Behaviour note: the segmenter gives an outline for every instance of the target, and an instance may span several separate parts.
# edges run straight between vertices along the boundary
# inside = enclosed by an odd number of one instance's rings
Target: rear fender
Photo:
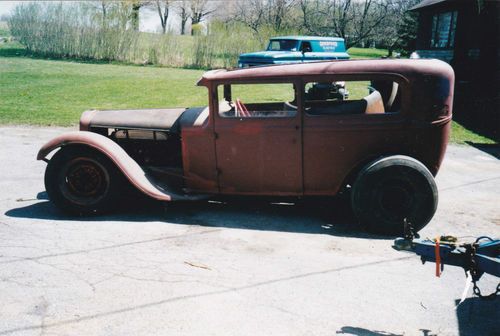
[[[58,136],[47,143],[40,149],[37,156],[37,160],[45,160],[46,156],[59,147],[76,144],[85,145],[93,148],[101,152],[108,157],[125,176],[129,180],[132,185],[145,194],[158,200],[165,201],[172,201],[172,195],[161,190],[151,182],[142,168],[138,164],[138,163],[129,156],[122,147],[107,137],[94,133],[86,131],[74,131]]]

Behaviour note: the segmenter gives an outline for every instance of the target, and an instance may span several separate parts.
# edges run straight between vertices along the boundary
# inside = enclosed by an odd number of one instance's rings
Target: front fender
[[[122,147],[107,137],[94,133],[86,131],[74,131],[58,136],[47,143],[40,149],[37,156],[37,160],[44,160],[48,154],[57,148],[74,144],[79,144],[88,146],[94,148],[107,156],[136,188],[147,195],[158,200],[165,201],[171,201],[173,196],[161,190],[150,181],[144,171],[125,151]]]

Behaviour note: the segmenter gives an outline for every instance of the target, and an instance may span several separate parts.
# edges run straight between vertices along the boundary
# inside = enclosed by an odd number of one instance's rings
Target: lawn
[[[202,74],[203,70],[180,69],[112,64],[81,63],[70,61],[35,59],[28,57],[18,57],[25,53],[21,46],[13,44],[0,44],[0,124],[61,125],[72,125],[77,123],[82,112],[87,109],[112,109],[205,106],[207,101],[206,88],[194,86]],[[454,122],[451,142],[462,143],[469,141],[476,143],[494,143],[493,141],[471,132]],[[271,101],[276,94],[264,87],[249,91],[246,97],[268,97]],[[353,87],[352,94],[357,89]]]
[[[376,58],[380,58],[388,55],[388,51],[386,49],[366,48],[360,48],[352,47],[350,48],[349,48],[347,52],[348,52],[352,59],[357,59]]]

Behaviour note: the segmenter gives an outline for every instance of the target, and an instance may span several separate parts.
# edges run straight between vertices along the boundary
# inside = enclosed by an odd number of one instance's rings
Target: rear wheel
[[[68,213],[82,215],[88,215],[106,212],[114,207],[118,200],[121,181],[123,177],[117,170],[116,166],[103,154],[91,148],[83,146],[70,146],[61,148],[52,158],[49,162],[45,174],[45,184],[46,190],[51,201],[61,210]]]
[[[422,229],[432,218],[437,208],[438,194],[436,185],[433,176],[423,164],[413,158],[405,156],[392,156],[377,160],[367,165],[359,174],[353,186],[351,197],[351,203],[355,214],[361,223],[371,232],[395,235],[404,235],[404,218],[412,225],[415,231]]]

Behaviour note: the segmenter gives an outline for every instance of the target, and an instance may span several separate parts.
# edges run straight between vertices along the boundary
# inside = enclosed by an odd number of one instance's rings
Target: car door
[[[344,185],[352,172],[372,159],[395,153],[408,155],[408,145],[411,137],[405,117],[404,107],[409,105],[401,103],[408,100],[406,85],[402,79],[391,74],[356,74],[340,76],[324,76],[304,83],[303,144],[303,161],[304,195],[335,195]]]
[[[233,85],[233,97],[219,98],[219,110],[215,117],[216,151],[218,178],[220,192],[227,194],[282,195],[298,195],[302,193],[302,149],[301,120],[296,101],[297,94],[296,89],[301,86],[290,83],[274,83],[272,84],[257,84]],[[287,98],[279,99],[281,94],[290,94]]]

